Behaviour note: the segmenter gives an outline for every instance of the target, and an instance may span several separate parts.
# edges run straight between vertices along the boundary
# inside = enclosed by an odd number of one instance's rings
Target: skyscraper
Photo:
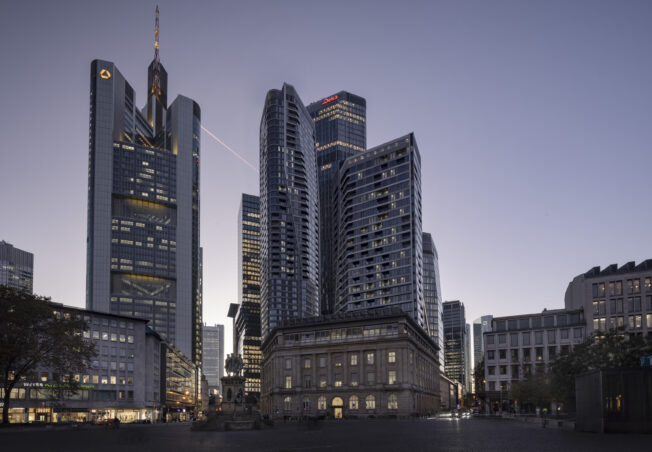
[[[465,309],[463,303],[458,300],[453,301],[445,301],[443,304],[443,316],[445,340],[445,369],[448,376],[460,382],[465,389],[467,387],[466,360],[466,340],[466,332]]]
[[[389,306],[399,306],[413,318],[421,327],[425,327],[425,310],[423,288],[423,259],[420,155],[413,133],[411,133],[347,159],[340,169],[340,180],[337,196],[337,241],[336,248],[337,270],[337,296],[335,312],[343,312]]]
[[[259,197],[243,193],[238,216],[238,268],[239,290],[239,306],[235,320],[236,350],[243,358],[244,363],[245,391],[258,397],[260,393],[261,342],[260,301],[260,220]]]
[[[137,109],[134,90],[111,61],[95,60],[91,63],[87,260],[87,309],[145,318],[155,330],[197,364],[201,364],[202,318],[200,275],[199,227],[200,109],[196,101],[180,95],[167,106],[167,73],[158,59],[158,13],[155,57],[148,70],[147,103],[142,111]]]
[[[335,256],[333,252],[335,244],[334,232],[335,228],[334,220],[335,210],[333,195],[339,184],[338,169],[345,159],[366,150],[366,100],[343,90],[335,94],[310,104],[307,108],[313,119],[315,127],[315,141],[317,156],[320,211],[320,289],[321,309],[323,313],[333,312],[335,304],[336,278]]]
[[[483,334],[491,331],[491,322],[494,316],[486,315],[474,320],[473,325],[473,332],[474,360],[473,369],[480,364],[484,356],[484,347]]]
[[[443,373],[445,360],[444,351],[444,334],[443,329],[442,306],[441,287],[438,263],[438,254],[434,242],[430,233],[423,232],[422,237],[424,277],[423,275],[424,293],[424,297],[426,313],[427,332],[439,347],[438,358],[440,369]]]
[[[320,313],[319,298],[319,199],[313,121],[294,88],[285,83],[280,90],[271,90],[267,93],[260,126],[260,239],[261,279],[261,328],[263,338],[284,320],[316,316]]]
[[[4,285],[13,288],[23,290],[29,293],[33,292],[33,264],[34,258],[33,254],[14,247],[14,246],[4,241],[0,241],[0,285]]]
[[[221,379],[224,375],[224,326],[218,324],[211,326],[204,324],[202,331],[203,342],[202,343],[203,350],[202,357],[202,371],[206,378],[211,393],[217,392],[221,392]]]

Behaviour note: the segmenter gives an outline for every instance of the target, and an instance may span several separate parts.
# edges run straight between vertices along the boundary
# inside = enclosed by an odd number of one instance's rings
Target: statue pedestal
[[[244,413],[245,409],[245,395],[244,388],[245,378],[240,376],[226,376],[221,378],[222,386],[222,403],[221,405],[223,414],[234,413]]]

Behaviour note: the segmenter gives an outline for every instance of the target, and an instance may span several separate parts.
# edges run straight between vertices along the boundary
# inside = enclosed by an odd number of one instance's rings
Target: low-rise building
[[[198,373],[192,361],[163,341],[159,334],[147,327],[148,320],[94,311],[52,303],[55,315],[76,316],[85,320],[87,328],[82,334],[85,339],[95,343],[96,356],[92,359],[86,372],[73,377],[80,383],[77,391],[69,391],[69,386],[49,368],[40,368],[16,384],[11,396],[12,402],[9,411],[10,423],[33,422],[61,422],[65,421],[94,422],[117,418],[122,422],[147,421],[155,422],[161,419],[164,411],[168,418],[184,416],[174,414],[177,410],[181,413],[194,411],[198,400],[197,389]]]
[[[510,386],[513,382],[526,380],[531,374],[547,372],[550,364],[558,354],[569,353],[574,346],[584,341],[586,334],[586,326],[582,309],[574,310],[557,309],[559,310],[545,310],[541,313],[502,317],[496,317],[492,319],[491,332],[484,333],[485,363],[485,394],[487,405],[497,410],[505,409],[501,404],[508,401],[507,395]]]
[[[261,411],[265,414],[275,417],[320,416],[336,418],[423,414],[436,413],[440,408],[440,383],[437,345],[410,316],[398,308],[383,308],[365,312],[357,311],[307,319],[296,319],[274,329],[263,343]]]
[[[624,331],[629,335],[634,335],[652,337],[652,258],[636,265],[635,262],[629,262],[620,267],[616,264],[609,265],[603,269],[597,266],[582,274],[575,277],[566,290],[565,299],[565,309],[583,309],[586,314],[587,330],[588,335],[615,329]]]

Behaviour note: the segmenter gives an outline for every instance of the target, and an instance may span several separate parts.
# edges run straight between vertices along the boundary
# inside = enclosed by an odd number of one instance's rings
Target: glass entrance
[[[333,417],[336,419],[342,419],[343,415],[343,402],[342,398],[338,397],[334,397],[332,400],[331,405],[333,408]]]

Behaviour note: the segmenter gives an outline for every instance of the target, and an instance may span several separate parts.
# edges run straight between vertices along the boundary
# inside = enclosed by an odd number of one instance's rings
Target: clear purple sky
[[[370,2],[306,1],[160,2],[161,58],[169,74],[169,99],[181,93],[201,104],[203,124],[254,164],[258,163],[258,129],[265,93],[287,81],[297,88],[305,104],[343,89],[367,98],[368,146],[372,147],[413,130],[423,158],[423,229],[432,233],[438,249],[444,299],[461,299],[466,305],[468,322],[483,314],[510,315],[563,306],[564,291],[571,278],[593,266],[651,258],[650,232],[652,223],[652,82],[652,1],[486,1]],[[85,290],[89,74],[92,58],[112,60],[137,91],[137,104],[145,104],[146,69],[153,56],[153,1],[2,1],[0,11],[0,238],[35,254],[35,290],[65,304],[84,306]],[[257,175],[204,133],[202,137],[201,190],[201,243],[204,248],[204,320],[209,323],[226,323],[230,348],[230,323],[226,317],[228,304],[237,300],[236,216],[241,192],[258,193]]]

